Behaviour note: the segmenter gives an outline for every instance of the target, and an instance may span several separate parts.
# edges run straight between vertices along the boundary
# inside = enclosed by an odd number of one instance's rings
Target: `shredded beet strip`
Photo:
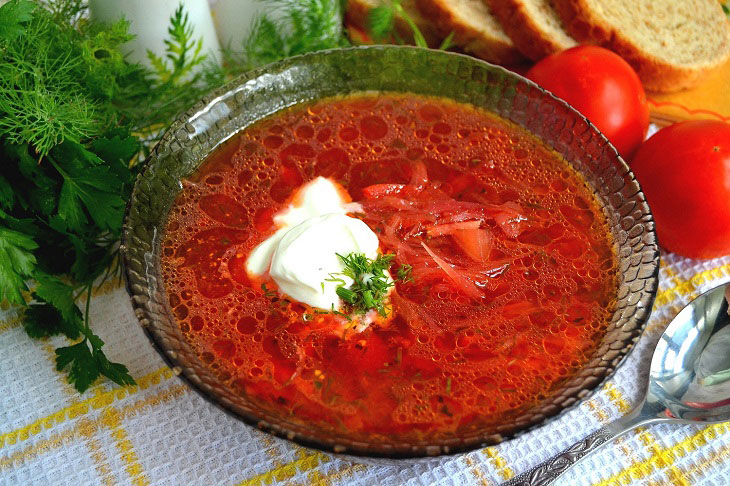
[[[421,244],[435,262],[447,275],[451,279],[458,289],[462,291],[468,296],[475,299],[479,299],[483,296],[476,286],[466,278],[455,271],[453,267],[437,255],[422,241]]]
[[[487,229],[479,229],[478,227],[471,229],[461,229],[454,231],[451,235],[457,244],[469,257],[478,262],[483,263],[487,262],[493,245],[492,238]]]
[[[434,237],[454,234],[457,230],[469,230],[478,229],[480,225],[480,221],[467,221],[455,223],[434,225],[427,228],[428,236]]]

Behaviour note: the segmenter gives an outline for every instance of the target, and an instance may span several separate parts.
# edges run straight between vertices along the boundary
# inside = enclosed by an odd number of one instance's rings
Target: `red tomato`
[[[564,99],[585,116],[609,139],[623,157],[630,158],[645,138],[648,129],[649,113],[645,92],[635,71],[618,55],[606,49],[595,46],[579,46],[548,56],[540,61],[528,71],[527,77],[559,97]]]
[[[659,242],[665,249],[688,257],[706,259],[730,254],[730,124],[712,120],[700,120],[677,123],[661,130],[644,143],[630,164],[642,187],[654,215]]]

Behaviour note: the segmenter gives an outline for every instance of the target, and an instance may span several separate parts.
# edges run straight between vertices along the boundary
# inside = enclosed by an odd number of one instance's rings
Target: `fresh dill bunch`
[[[104,126],[117,126],[120,122],[119,105],[128,98],[137,98],[152,87],[146,72],[141,66],[128,63],[120,47],[134,37],[128,32],[129,24],[125,19],[112,24],[82,23],[77,32],[79,36],[78,45],[78,55],[83,65],[83,71],[78,73],[82,78],[84,86],[90,96],[102,103]]]
[[[77,27],[79,23],[83,21],[83,18],[88,9],[87,0],[43,0],[38,3],[51,13],[54,21],[61,25],[66,25],[72,28]]]
[[[56,19],[57,14],[31,2],[12,2],[3,6],[2,10],[17,5],[29,5],[30,18],[15,25],[21,29],[19,34],[0,38],[0,103],[0,137],[17,144],[28,143],[42,159],[55,146],[61,145],[66,140],[82,143],[122,124],[130,125],[136,120],[122,109],[124,105],[140,106],[140,98],[152,96],[157,90],[141,66],[127,63],[119,47],[133,37],[128,32],[128,22],[122,21],[109,25],[91,23],[82,19],[76,24],[69,24],[66,19]],[[77,12],[74,0],[52,2],[59,12]]]
[[[22,33],[11,38],[0,39],[0,53],[4,61],[0,64],[0,118],[0,136],[13,143],[30,143],[41,156],[46,155],[50,149],[67,139],[79,141],[96,132],[99,128],[98,106],[89,96],[77,75],[83,68],[83,61],[73,50],[73,36],[67,31],[57,29],[50,13],[37,7]],[[69,52],[60,52],[67,48]]]
[[[395,37],[398,41],[402,42],[397,36],[395,29],[395,19],[399,18],[403,19],[412,31],[414,44],[420,47],[429,47],[422,33],[412,18],[402,6],[400,0],[391,0],[387,2],[371,9],[368,14],[368,26],[371,34],[375,40],[382,41],[389,37]]]
[[[245,40],[238,64],[246,69],[250,69],[296,55],[327,49],[348,46],[349,44],[343,30],[342,19],[343,4],[338,0],[258,0],[264,2],[274,14],[261,15],[255,19],[249,37]]]
[[[401,0],[386,0],[383,4],[376,7],[371,8],[368,13],[368,31],[372,38],[377,42],[394,41],[399,44],[405,43],[396,30],[396,19],[401,19],[407,24],[413,38],[413,42],[416,46],[428,48],[429,46],[423,34],[410,14],[405,10],[401,4]],[[453,31],[444,39],[438,49],[443,50],[447,50],[453,46]]]

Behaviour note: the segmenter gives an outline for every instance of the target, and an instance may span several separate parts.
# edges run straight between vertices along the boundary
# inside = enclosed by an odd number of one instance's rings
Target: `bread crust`
[[[519,0],[485,0],[507,34],[512,40],[517,49],[524,55],[532,60],[537,61],[549,55],[574,46],[559,42],[545,33],[525,8],[523,2]]]
[[[465,51],[487,61],[499,64],[513,65],[524,62],[524,58],[511,41],[504,41],[496,37],[489,37],[460,21],[454,11],[453,3],[449,0],[416,0],[416,4],[424,17],[432,22],[441,36],[445,37],[453,33],[453,42]]]
[[[348,0],[345,16],[346,21],[359,28],[364,32],[368,32],[368,16],[373,2],[369,2],[364,0]],[[438,47],[443,39],[433,24],[420,16],[420,12],[413,5],[412,9],[416,15],[414,21],[423,35],[427,43],[431,47]],[[413,37],[410,26],[402,18],[398,17],[395,21],[395,29],[399,36],[412,43]],[[407,2],[404,8],[408,9]]]
[[[567,31],[580,42],[595,44],[609,49],[620,55],[635,69],[646,89],[651,91],[666,92],[674,92],[695,86],[711,71],[719,67],[730,58],[730,49],[726,49],[725,56],[712,62],[693,66],[678,66],[659,59],[649,53],[643,51],[629,39],[619,30],[607,25],[599,18],[594,15],[592,10],[585,0],[554,0],[554,6],[562,20]],[[726,23],[726,38],[730,37],[730,24]]]

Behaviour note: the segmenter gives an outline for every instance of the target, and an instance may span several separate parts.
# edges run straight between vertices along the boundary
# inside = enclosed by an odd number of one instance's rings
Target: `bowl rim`
[[[221,401],[218,396],[203,389],[186,375],[185,367],[169,353],[152,330],[142,323],[142,316],[149,316],[145,306],[135,301],[128,260],[129,222],[130,213],[140,182],[156,155],[156,149],[169,143],[190,118],[193,109],[198,113],[206,111],[224,96],[243,84],[268,74],[282,66],[344,51],[354,52],[367,51],[411,50],[428,51],[440,55],[462,57],[473,63],[485,65],[510,77],[515,77],[563,106],[576,117],[584,121],[591,131],[605,142],[606,148],[616,153],[616,160],[636,182],[639,195],[643,196],[643,192],[630,167],[603,133],[581,113],[566,101],[522,75],[498,65],[464,54],[412,46],[384,45],[373,45],[328,49],[290,57],[249,71],[233,79],[205,96],[187,110],[178,115],[152,149],[135,181],[134,188],[125,208],[120,248],[125,286],[138,321],[154,348],[175,374],[207,401],[226,413],[247,425],[269,434],[324,453],[336,455],[350,461],[387,460],[386,464],[411,464],[421,461],[434,461],[471,452],[490,444],[479,443],[458,447],[439,446],[436,453],[414,454],[396,452],[374,452],[352,447],[328,446],[318,441],[313,435],[305,436],[298,433],[286,432],[256,417],[240,413]],[[561,407],[557,413],[548,416],[541,421],[504,436],[500,443],[509,442],[529,432],[535,431],[560,418],[594,396],[611,379],[632,353],[646,328],[657,293],[660,264],[660,253],[654,237],[654,256],[649,264],[653,265],[652,274],[645,279],[651,281],[650,296],[645,315],[634,319],[636,323],[636,336],[610,371],[569,405]],[[656,236],[653,214],[644,196],[652,234]],[[241,133],[245,127],[218,142],[212,151],[216,150],[226,141]],[[295,105],[305,104],[312,101],[301,101]],[[286,108],[279,108],[271,116]],[[521,128],[531,134],[525,126]]]

